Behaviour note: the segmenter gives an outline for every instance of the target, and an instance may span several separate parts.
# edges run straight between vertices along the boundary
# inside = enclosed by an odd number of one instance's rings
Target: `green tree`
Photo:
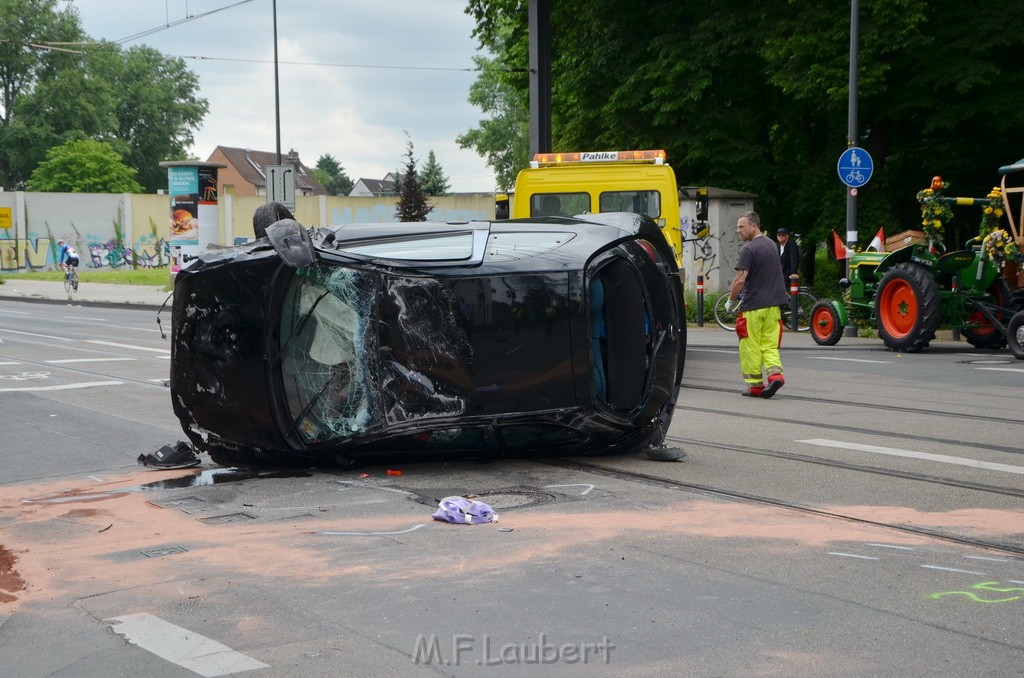
[[[58,8],[57,0],[0,0],[0,26],[18,28],[7,32],[0,44],[0,185],[17,186],[23,184],[51,148],[72,139],[86,137],[110,143],[137,172],[144,189],[152,191],[166,186],[166,173],[159,166],[160,161],[184,158],[209,105],[200,97],[197,77],[185,67],[182,59],[165,56],[150,47],[123,48],[111,43],[89,44],[73,7]]]
[[[428,154],[427,160],[424,166],[421,175],[421,183],[424,193],[429,196],[438,196],[447,194],[450,189],[450,183],[448,179],[445,175],[442,167],[437,161],[435,153],[432,149]]]
[[[110,144],[89,139],[82,139],[67,142],[48,151],[46,159],[33,172],[28,184],[29,190],[43,192],[115,193],[141,193],[141,187],[135,179],[136,170],[124,164],[121,157]]]
[[[753,4],[739,0],[714,0],[698,5],[661,0],[637,4],[628,0],[565,0],[553,4],[553,138],[555,150],[665,148],[682,184],[719,186],[758,194],[757,208],[769,230],[784,224],[810,245],[845,228],[846,191],[836,175],[835,162],[847,145],[849,4],[796,0],[768,0]],[[1024,61],[1018,43],[1024,28],[1024,5],[963,4],[952,0],[860,0],[859,136],[853,142],[868,149],[875,161],[875,175],[858,197],[859,227],[865,242],[882,225],[889,231],[915,227],[920,221],[914,195],[938,173],[951,182],[957,195],[983,196],[997,179],[996,168],[1024,156]],[[476,36],[502,66],[525,66],[526,0],[470,0],[468,11],[477,22]],[[951,247],[977,231],[980,214],[961,210],[946,240]],[[496,76],[525,97],[527,88],[512,72],[493,75],[482,70],[475,87]],[[812,259],[814,246],[803,248]]]
[[[416,168],[416,161],[414,157],[414,148],[412,140],[407,138],[407,152],[403,155],[406,159],[404,168],[400,176],[397,206],[399,221],[404,222],[424,221],[434,206],[427,199],[421,184]]]
[[[461,148],[473,148],[495,172],[498,191],[510,191],[514,185],[517,173],[529,163],[529,85],[527,69],[528,62],[525,3],[512,2],[507,14],[494,14],[492,25],[489,21],[490,14],[477,13],[484,11],[482,7],[474,9],[475,1],[469,11],[480,22],[475,32],[484,48],[495,54],[495,58],[473,57],[481,74],[470,88],[469,101],[490,117],[479,121],[479,126],[456,138]],[[502,3],[495,3],[490,9],[496,8]]]
[[[354,182],[349,178],[341,164],[331,154],[323,154],[318,159],[313,173],[317,180],[324,188],[328,195],[343,196],[349,194],[354,186]]]

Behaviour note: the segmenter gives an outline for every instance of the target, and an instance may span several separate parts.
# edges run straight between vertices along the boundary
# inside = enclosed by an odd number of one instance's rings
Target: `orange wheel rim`
[[[884,290],[878,311],[882,322],[887,331],[895,338],[901,338],[906,336],[913,330],[918,314],[918,302],[912,286],[904,280],[893,280]]]
[[[817,337],[828,337],[832,332],[835,325],[832,314],[825,308],[820,308],[812,315],[812,326]]]

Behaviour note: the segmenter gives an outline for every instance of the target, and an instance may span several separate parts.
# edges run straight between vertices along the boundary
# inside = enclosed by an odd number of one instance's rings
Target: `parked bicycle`
[[[799,287],[797,297],[797,332],[805,332],[810,329],[811,311],[817,300],[809,288],[805,287]],[[716,302],[714,309],[715,322],[723,329],[735,332],[737,313],[735,309],[729,312],[725,311],[725,303],[728,299],[728,294],[723,294]],[[784,325],[787,330],[792,327],[791,318],[791,304],[787,303],[782,309],[782,318]]]

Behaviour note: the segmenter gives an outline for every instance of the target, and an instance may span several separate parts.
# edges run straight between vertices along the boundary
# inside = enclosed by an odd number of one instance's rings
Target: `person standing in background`
[[[799,248],[795,240],[790,239],[790,233],[787,228],[784,227],[777,229],[776,234],[778,251],[782,268],[783,280],[788,289],[790,282],[790,278],[793,274],[799,276],[800,256]]]

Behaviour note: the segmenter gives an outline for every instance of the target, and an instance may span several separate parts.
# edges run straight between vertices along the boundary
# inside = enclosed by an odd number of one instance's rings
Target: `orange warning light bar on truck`
[[[627,150],[623,151],[574,152],[562,153],[536,153],[530,165],[535,168],[543,165],[552,165],[574,163],[615,162],[664,164],[666,160],[666,154],[664,150]]]

